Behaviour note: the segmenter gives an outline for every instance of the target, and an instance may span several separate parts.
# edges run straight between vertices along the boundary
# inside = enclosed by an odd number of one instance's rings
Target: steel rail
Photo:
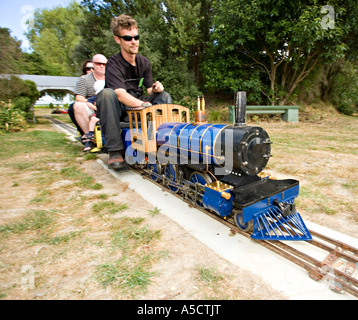
[[[65,129],[70,133],[75,136],[78,134],[77,129],[70,125],[65,123],[62,121],[54,118],[50,116],[44,115],[42,116],[47,119],[52,121],[55,124],[60,126]]]

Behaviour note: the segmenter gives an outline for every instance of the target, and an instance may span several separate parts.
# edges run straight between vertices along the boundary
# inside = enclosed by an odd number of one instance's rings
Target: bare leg
[[[97,123],[100,119],[95,116],[93,116],[90,121],[89,126],[89,131],[94,131],[95,127]]]
[[[87,111],[85,107],[84,103],[80,102],[76,102],[73,107],[76,121],[81,128],[84,133],[89,132],[89,119]]]

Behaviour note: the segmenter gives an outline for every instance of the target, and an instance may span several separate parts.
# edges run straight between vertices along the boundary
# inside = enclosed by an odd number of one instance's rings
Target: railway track
[[[306,270],[311,278],[317,281],[325,280],[328,281],[330,289],[338,293],[342,293],[346,292],[358,298],[358,262],[357,249],[350,246],[340,241],[328,237],[310,230],[313,240],[305,242],[310,246],[314,246],[325,251],[326,255],[324,259],[319,259],[296,248],[288,243],[280,241],[270,242],[272,241],[265,241],[260,244],[265,246],[300,266]]]
[[[75,137],[78,135],[77,129],[74,127],[70,125],[65,123],[62,121],[57,119],[50,116],[44,115],[43,117],[51,121],[55,124],[59,126],[67,131]]]
[[[309,230],[313,238],[311,241],[305,241],[306,248],[302,248],[301,241],[299,248],[295,248],[295,242],[272,241],[266,240],[252,240],[296,264],[306,270],[311,278],[316,281],[327,281],[331,290],[342,294],[346,292],[358,298],[358,249],[340,241],[314,231]],[[241,235],[250,238],[250,234],[244,232],[235,225],[232,218],[225,220],[217,215],[206,210],[184,199],[190,206],[194,206],[201,211],[229,227],[232,233]],[[318,259],[312,252],[312,246],[319,249],[319,256],[324,258]]]
[[[309,229],[313,239],[310,241],[300,241],[299,244],[295,241],[289,241],[285,242],[279,241],[259,240],[261,241],[252,240],[301,267],[307,271],[310,278],[316,281],[327,281],[330,289],[338,293],[347,293],[358,298],[358,249],[350,245],[338,240]],[[250,239],[250,234],[244,232],[236,226],[232,218],[224,219],[213,213],[200,207],[188,199],[184,199],[180,194],[171,193],[187,203],[188,205],[197,209],[217,220],[227,226],[233,234],[239,234]],[[77,130],[73,127],[49,116],[44,116],[55,124],[60,126],[71,134],[77,137]],[[170,192],[163,184],[152,180],[144,170],[140,168],[129,168],[138,174],[156,184],[164,190]]]

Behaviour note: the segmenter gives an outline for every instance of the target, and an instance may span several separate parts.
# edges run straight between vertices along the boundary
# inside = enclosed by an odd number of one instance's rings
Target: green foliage
[[[247,102],[253,104],[260,104],[262,101],[262,93],[264,85],[260,78],[261,74],[260,70],[251,69],[249,70],[243,67],[243,62],[237,59],[237,55],[231,55],[225,58],[218,59],[215,50],[211,50],[208,56],[208,59],[202,66],[204,73],[206,82],[205,84],[206,88],[226,94],[232,94],[237,91],[247,91]]]
[[[330,64],[320,65],[315,71],[307,80],[303,81],[302,85],[298,87],[295,93],[295,98],[307,104],[313,104],[322,101],[329,104],[333,104],[337,110],[345,114],[350,115],[358,108],[358,82],[357,63],[347,60],[341,59]]]
[[[0,233],[13,233],[18,234],[28,230],[36,230],[43,229],[51,225],[54,220],[53,218],[53,214],[47,211],[43,210],[36,210],[38,211],[33,211],[28,214],[22,219],[16,222],[7,224],[0,227]]]
[[[75,23],[82,20],[82,10],[79,4],[75,0],[66,7],[59,6],[49,10],[45,9],[36,11],[34,18],[34,27],[26,34],[32,47],[38,56],[43,60],[44,68],[49,75],[66,76],[74,76],[78,74],[78,63],[73,56],[73,52],[80,40],[79,29]]]
[[[351,2],[342,1],[333,1],[332,5],[336,14],[334,28],[322,28],[322,21],[325,16],[321,12],[323,5],[317,1],[272,1],[260,0],[247,2],[243,0],[218,0],[213,3],[215,14],[213,20],[213,28],[210,57],[206,71],[209,86],[213,84],[212,79],[216,77],[214,84],[223,83],[223,89],[232,90],[233,85],[242,85],[234,89],[246,90],[246,88],[262,93],[262,102],[265,98],[272,104],[284,104],[289,101],[291,95],[299,83],[305,79],[318,63],[323,63],[342,58],[347,47],[347,41],[346,36],[356,27],[352,24],[358,11],[358,5]],[[233,80],[242,77],[242,82]]]
[[[0,77],[0,85],[1,89],[0,94],[0,100],[6,101],[10,99],[14,99],[16,97],[22,97],[24,96],[29,97],[31,102],[34,103],[39,96],[36,85],[34,82],[28,80],[22,81],[19,77],[13,76],[7,77]]]
[[[209,114],[209,120],[210,124],[212,122],[220,122],[221,120],[222,112],[219,111],[221,110],[211,110]]]
[[[167,10],[164,14],[167,20],[168,34],[167,38],[169,50],[174,53],[182,53],[188,50],[192,46],[194,46],[199,43],[202,39],[198,26],[203,18],[201,14],[201,3],[196,1],[192,3],[189,1],[169,0],[165,2]]]
[[[0,101],[0,134],[4,132],[13,132],[21,130],[27,128],[27,123],[25,119],[25,113],[14,108],[14,106],[10,103],[11,102],[7,103]]]
[[[331,82],[332,89],[330,93],[331,100],[334,105],[338,111],[347,115],[352,115],[354,111],[358,110],[358,75],[357,68],[354,68],[353,64],[347,61],[340,61],[336,63],[339,64],[340,71],[336,73]]]
[[[162,69],[156,73],[158,80],[162,81],[165,86],[165,90],[166,90],[170,93],[172,97],[174,102],[179,104],[183,104],[190,107],[191,103],[194,105],[196,100],[196,96],[201,95],[195,84],[194,74],[189,71],[186,63],[177,59],[170,62],[169,61],[164,64]]]
[[[43,75],[47,74],[47,70],[44,67],[44,62],[43,57],[38,54],[37,52],[27,53],[21,51],[21,41],[16,40],[16,38],[11,37],[9,29],[5,28],[0,28],[0,60],[2,63],[1,74],[36,74]]]
[[[14,108],[25,112],[28,108],[28,107],[32,105],[31,102],[31,98],[29,97],[19,96],[21,97],[16,97],[13,102],[14,106]]]
[[[20,73],[23,71],[23,67],[24,57],[20,47],[22,42],[17,40],[11,37],[9,28],[0,28],[0,48],[1,74]]]
[[[45,64],[44,61],[46,57],[34,51],[35,52],[28,53],[24,53],[25,65],[25,69],[24,73],[34,75],[49,75],[50,73]]]
[[[0,101],[11,101],[11,103],[6,106],[5,104],[1,106],[2,119],[0,122],[0,128],[6,123],[16,126],[23,125],[24,129],[27,124],[20,120],[21,117],[28,119],[33,119],[33,112],[32,108],[35,102],[39,96],[36,85],[34,82],[27,80],[24,81],[19,78],[15,76],[10,76],[9,78],[7,77],[0,78],[0,86],[2,89],[0,92]]]

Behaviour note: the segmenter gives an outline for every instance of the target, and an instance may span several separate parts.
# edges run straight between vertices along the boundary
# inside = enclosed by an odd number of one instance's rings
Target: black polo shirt
[[[136,66],[131,65],[130,63],[125,60],[120,52],[108,59],[108,62],[106,66],[106,70],[105,79],[106,87],[115,90],[120,88],[124,89],[130,93],[134,93],[138,97],[143,95],[142,84],[146,88],[150,88],[153,84],[153,80],[151,68],[149,60],[145,57],[141,55],[137,54],[136,57]]]

